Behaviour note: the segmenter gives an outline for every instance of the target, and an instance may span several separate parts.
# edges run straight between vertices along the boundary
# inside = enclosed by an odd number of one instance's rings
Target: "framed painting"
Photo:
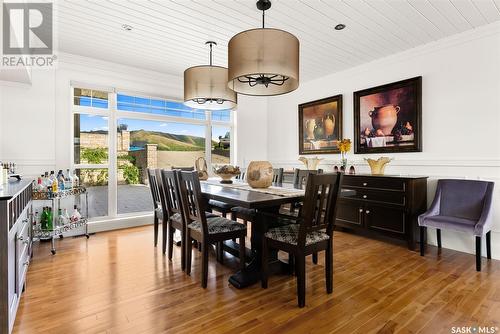
[[[342,94],[298,105],[299,129],[299,154],[321,154],[338,153],[340,152],[338,144],[342,139]]]
[[[355,153],[387,153],[422,152],[422,116],[421,103],[422,77],[413,78],[363,90],[354,92],[354,133]]]

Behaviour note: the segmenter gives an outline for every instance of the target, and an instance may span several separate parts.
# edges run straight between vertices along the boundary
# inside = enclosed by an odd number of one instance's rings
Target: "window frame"
[[[70,108],[71,112],[70,123],[71,129],[70,133],[71,137],[70,162],[71,170],[88,168],[95,169],[101,168],[108,169],[108,212],[106,216],[92,217],[90,222],[108,220],[118,218],[138,217],[153,213],[147,211],[128,213],[118,213],[118,190],[117,169],[118,165],[117,160],[117,124],[119,119],[132,119],[170,123],[179,123],[205,126],[205,158],[209,167],[212,163],[211,155],[212,147],[212,126],[220,126],[227,127],[230,131],[230,163],[234,164],[236,160],[235,151],[235,141],[234,137],[235,129],[235,111],[230,112],[230,121],[211,120],[211,110],[204,110],[205,115],[205,119],[190,118],[139,112],[118,110],[118,105],[117,98],[118,94],[183,103],[178,99],[153,95],[147,95],[143,93],[137,93],[127,90],[91,88],[93,85],[70,83]],[[81,114],[108,117],[108,164],[76,164],[74,158],[74,114]],[[74,105],[74,88],[100,90],[108,92],[108,108],[100,108],[89,106]]]

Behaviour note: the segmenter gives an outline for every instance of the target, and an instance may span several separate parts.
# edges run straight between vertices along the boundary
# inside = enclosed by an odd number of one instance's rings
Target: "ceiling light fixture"
[[[122,26],[121,26],[123,30],[127,31],[131,31],[133,28],[133,27],[127,24],[122,24]]]
[[[228,88],[227,84],[228,78],[228,69],[224,67],[212,65],[212,49],[216,42],[208,41],[205,44],[210,46],[210,60],[209,65],[194,66],[189,68],[184,71],[184,104],[192,108],[201,109],[217,110],[228,109],[234,109],[237,104],[237,94]]]
[[[336,30],[342,30],[347,26],[344,24],[338,24],[334,27],[335,29]]]
[[[299,40],[292,34],[282,30],[271,28],[265,28],[265,11],[271,7],[271,0],[258,0],[257,9],[262,11],[262,28],[252,29],[241,32],[231,38],[228,47],[228,72],[229,76],[228,87],[239,93],[248,95],[265,96],[277,95],[291,92],[299,87]]]

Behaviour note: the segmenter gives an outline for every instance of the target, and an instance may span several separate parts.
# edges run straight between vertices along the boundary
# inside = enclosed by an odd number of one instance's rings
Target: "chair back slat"
[[[314,175],[322,173],[322,169],[314,170],[309,170],[295,169],[294,172],[293,182],[294,188],[301,189],[305,188],[304,187],[307,183],[308,176],[312,174]]]
[[[189,171],[193,171],[195,170],[194,166],[182,167],[172,166],[171,169],[172,170]]]
[[[179,171],[175,170],[163,170],[161,173],[162,177],[162,181],[163,189],[165,196],[165,202],[167,210],[169,217],[177,213],[183,215],[181,199],[180,200],[178,175]]]
[[[325,230],[328,235],[332,237],[334,224],[336,216],[336,212],[337,200],[340,194],[343,173],[333,173],[331,174],[312,174],[308,177],[303,208],[301,215],[302,221],[299,229],[298,242],[298,246],[305,247],[306,235],[314,231]]]
[[[208,228],[206,218],[201,191],[201,188],[198,173],[194,171],[192,172],[183,171],[179,173],[179,190],[183,209],[185,214],[186,222],[188,224],[195,221],[199,222],[202,228],[203,238],[208,238]]]
[[[158,182],[157,178],[156,171],[155,169],[149,169],[148,167],[147,172],[150,189],[153,201],[154,209],[157,209],[161,204],[158,186]]]
[[[273,168],[273,178],[272,182],[278,184],[284,183],[283,182],[283,173],[284,169],[282,168]]]

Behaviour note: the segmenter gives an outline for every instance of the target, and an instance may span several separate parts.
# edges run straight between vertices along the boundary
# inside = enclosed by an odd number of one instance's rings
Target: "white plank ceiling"
[[[261,12],[257,11],[254,0],[56,0],[56,17],[60,51],[81,55],[179,76],[190,66],[208,63],[208,50],[204,43],[209,39],[219,43],[214,52],[214,64],[227,66],[227,45],[230,38],[241,31],[261,26]],[[301,79],[305,81],[348,68],[500,20],[500,0],[272,0],[272,8],[266,12],[266,26],[286,30],[296,35],[301,43]],[[334,30],[334,26],[339,23],[347,24],[347,28],[341,31]],[[132,31],[126,31],[121,27],[125,24],[132,27]]]

